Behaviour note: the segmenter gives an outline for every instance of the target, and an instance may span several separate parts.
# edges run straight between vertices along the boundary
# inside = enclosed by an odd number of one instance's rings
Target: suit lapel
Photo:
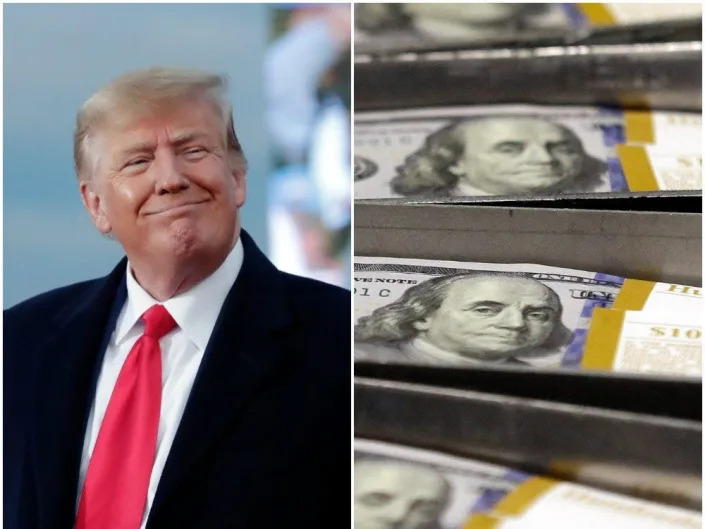
[[[35,404],[36,428],[32,436],[31,446],[36,464],[38,494],[40,501],[39,521],[41,529],[71,528],[74,523],[78,476],[86,424],[94,393],[102,356],[123,301],[115,299],[125,271],[124,260],[109,276],[97,282],[88,292],[54,319],[53,328],[37,352],[41,357]]]
[[[286,325],[289,319],[280,273],[261,253],[244,230],[241,234],[245,255],[242,268],[224,304],[206,350],[161,477],[150,515],[150,521],[155,519],[176,487],[188,479],[188,473],[218,437],[225,426],[235,420],[257,388],[276,366],[282,353],[273,331]]]

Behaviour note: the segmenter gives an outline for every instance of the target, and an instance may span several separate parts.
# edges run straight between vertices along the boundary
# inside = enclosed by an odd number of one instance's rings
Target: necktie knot
[[[143,314],[142,319],[145,323],[145,328],[144,335],[152,337],[158,340],[172,330],[176,325],[175,321],[163,305],[154,305]]]

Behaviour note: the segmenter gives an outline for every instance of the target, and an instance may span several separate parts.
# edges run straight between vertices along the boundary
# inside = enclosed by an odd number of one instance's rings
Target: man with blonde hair
[[[47,292],[6,310],[4,315],[5,421],[5,526],[9,529],[130,529],[324,527],[349,512],[349,389],[350,300],[348,291],[277,271],[240,226],[239,211],[246,199],[246,161],[234,128],[230,106],[223,97],[224,78],[196,71],[154,68],[121,76],[99,90],[80,108],[73,142],[80,198],[99,232],[118,240],[127,255],[108,276]],[[311,486],[301,486],[305,474]]]

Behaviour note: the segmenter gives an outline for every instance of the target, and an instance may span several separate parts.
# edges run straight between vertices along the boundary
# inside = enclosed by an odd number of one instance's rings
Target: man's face
[[[547,287],[530,279],[510,278],[471,278],[450,284],[445,298],[438,310],[424,319],[414,323],[419,335],[432,344],[443,350],[478,360],[499,360],[511,358],[541,346],[551,334],[559,318],[559,305],[555,296]]]
[[[355,529],[426,529],[434,527],[447,501],[447,485],[439,474],[427,469],[390,463],[365,462],[356,464],[354,486],[354,519]]]
[[[583,167],[584,157],[581,145],[557,125],[536,118],[492,118],[469,123],[464,130],[465,150],[459,162],[450,169],[464,181],[472,186],[493,194],[520,194],[553,191],[565,188],[580,174]]]
[[[226,150],[222,124],[211,104],[199,100],[182,103],[166,111],[136,119],[122,127],[99,132],[95,140],[97,157],[91,182],[81,184],[82,198],[100,232],[115,234],[130,259],[154,256],[165,257],[206,259],[215,256],[223,258],[232,247],[239,232],[238,208],[243,205],[245,198],[245,176],[240,164],[231,160]]]

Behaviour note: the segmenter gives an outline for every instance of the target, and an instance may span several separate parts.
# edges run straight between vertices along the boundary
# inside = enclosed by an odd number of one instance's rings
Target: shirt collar
[[[239,273],[244,259],[244,249],[239,237],[237,241],[225,260],[215,272],[189,290],[167,300],[162,303],[186,335],[201,351],[205,351],[209,339],[223,304]],[[133,276],[129,261],[126,276],[127,296],[126,307],[122,318],[116,329],[115,338],[116,343],[120,343],[138,322],[143,313],[153,305],[160,303],[142,288]]]

